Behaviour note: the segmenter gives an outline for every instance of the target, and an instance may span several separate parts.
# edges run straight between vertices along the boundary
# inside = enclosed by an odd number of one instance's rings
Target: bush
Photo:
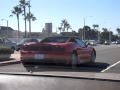
[[[9,58],[10,58],[11,54],[12,54],[12,50],[11,49],[6,47],[1,47],[0,45],[0,62],[1,60],[5,60]]]
[[[12,50],[11,49],[6,47],[1,47],[0,45],[0,54],[12,54]]]

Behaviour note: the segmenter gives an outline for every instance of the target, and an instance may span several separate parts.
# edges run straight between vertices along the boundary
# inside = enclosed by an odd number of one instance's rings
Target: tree
[[[27,13],[26,17],[25,17],[28,22],[29,20],[29,36],[31,36],[31,20],[34,21],[36,20],[36,17],[30,12],[31,13]]]
[[[100,38],[99,34],[101,33],[98,31],[99,25],[95,24],[93,24],[93,26],[94,30],[97,30],[97,34],[96,32],[97,36],[97,37],[98,42]],[[96,28],[97,28],[98,29],[96,29]]]
[[[106,28],[102,28],[103,32],[108,32],[108,29]]]
[[[61,26],[62,28],[63,33],[64,32],[66,27],[66,20],[64,20],[66,19],[62,20]]]
[[[21,3],[19,4],[22,9],[23,9],[24,13],[23,16],[24,14],[25,26],[25,38],[27,35],[27,31],[26,18],[26,6],[29,4],[24,0],[20,0],[19,2]]]
[[[100,26],[96,24],[93,24],[93,26],[94,30]]]
[[[120,36],[120,28],[117,28],[116,31],[117,31],[119,36]]]
[[[96,32],[93,28],[92,30],[89,26],[84,26],[84,27],[79,29],[78,32],[79,30],[79,36],[83,39],[84,36],[82,35],[84,35],[83,32],[85,29],[85,39],[88,40],[96,40],[97,38],[97,30]]]
[[[66,24],[67,31],[68,33],[68,29],[71,29],[71,27],[69,23]]]
[[[67,20],[63,19],[61,25],[63,31],[63,33],[66,29],[68,33],[68,29],[72,28],[71,27]]]
[[[20,33],[19,20],[19,16],[22,12],[21,7],[17,6],[15,6],[12,11],[12,14],[16,15],[18,23],[18,37],[20,37]]]
[[[102,28],[103,32],[101,32],[101,41],[103,41],[103,42],[107,40],[109,40],[109,35],[110,33],[107,28]]]
[[[61,34],[62,27],[58,27],[58,29],[60,32]]]

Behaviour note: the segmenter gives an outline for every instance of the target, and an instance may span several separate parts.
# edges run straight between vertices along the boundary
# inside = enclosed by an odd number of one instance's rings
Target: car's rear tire
[[[94,63],[96,58],[96,54],[94,50],[91,54],[91,61],[89,62]]]
[[[29,64],[27,62],[21,61],[24,67],[25,67]]]
[[[71,56],[71,61],[72,69],[75,69],[77,66],[78,62],[78,58],[76,53],[74,51]]]

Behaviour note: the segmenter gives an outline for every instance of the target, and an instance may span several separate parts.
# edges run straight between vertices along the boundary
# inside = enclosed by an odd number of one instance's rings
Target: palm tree
[[[63,19],[61,25],[63,31],[63,33],[66,29],[68,33],[68,29],[72,28],[70,26],[70,25],[67,20]]]
[[[15,6],[12,11],[12,14],[16,15],[18,23],[18,37],[20,37],[20,33],[19,20],[19,16],[22,12],[21,8],[19,6]]]
[[[105,32],[108,32],[108,29],[107,28],[103,28],[101,29]]]
[[[96,24],[93,24],[94,31],[96,27],[97,28],[100,26]]]
[[[61,34],[62,27],[58,27],[58,29],[60,32]]]
[[[27,0],[22,0],[18,1],[20,2],[21,9],[22,7],[24,12],[23,16],[24,14],[25,26],[25,38],[27,35],[27,30],[26,17],[26,6],[29,4],[25,1]]]
[[[69,23],[66,24],[67,31],[68,33],[68,29],[71,29],[71,27]]]
[[[28,22],[29,20],[29,36],[31,36],[31,20],[34,21],[36,20],[36,17],[30,12],[28,13],[27,13],[26,17],[25,17]]]
[[[62,20],[61,26],[64,33],[66,26],[66,22],[68,22],[64,19],[65,20]]]
[[[116,31],[117,31],[119,36],[120,36],[120,28],[117,28]]]
[[[98,32],[99,25],[95,24],[93,24],[94,31],[95,31],[97,27],[97,36],[98,42],[100,37],[99,34],[99,30]]]

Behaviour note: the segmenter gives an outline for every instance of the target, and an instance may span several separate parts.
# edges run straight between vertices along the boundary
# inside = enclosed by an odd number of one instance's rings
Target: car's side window
[[[80,47],[85,47],[85,43],[79,39],[75,39],[75,40]]]

